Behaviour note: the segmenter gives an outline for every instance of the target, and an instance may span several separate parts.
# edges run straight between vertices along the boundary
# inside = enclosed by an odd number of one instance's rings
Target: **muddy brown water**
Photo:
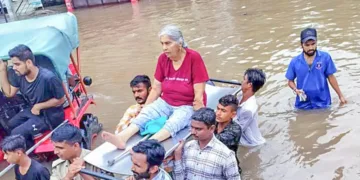
[[[78,19],[81,43],[82,73],[93,77],[93,84],[89,89],[96,99],[97,105],[89,109],[100,118],[106,130],[113,131],[126,108],[135,103],[129,85],[130,80],[137,74],[153,75],[157,58],[162,51],[157,34],[163,25],[171,23],[180,26],[190,47],[201,53],[211,77],[229,80],[241,80],[246,69],[250,67],[258,67],[264,69],[268,79],[266,84],[257,95],[259,108],[259,126],[267,141],[265,145],[250,149],[241,147],[238,152],[243,170],[242,179],[360,179],[360,144],[356,142],[360,132],[360,110],[359,106],[360,74],[360,2],[356,0],[335,1],[265,0],[144,0],[136,4],[130,3],[77,10],[75,13]],[[345,106],[340,106],[336,93],[331,89],[333,105],[330,109],[304,112],[295,111],[293,107],[295,96],[288,87],[284,75],[291,58],[301,52],[298,33],[305,27],[314,27],[318,29],[318,49],[328,51],[332,56],[338,69],[336,74],[340,87],[348,102]]]

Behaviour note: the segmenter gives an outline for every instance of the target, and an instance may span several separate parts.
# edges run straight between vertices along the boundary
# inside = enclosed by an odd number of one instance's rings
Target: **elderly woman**
[[[205,83],[209,79],[207,71],[203,61],[199,53],[187,47],[181,32],[176,26],[168,25],[163,28],[159,33],[160,41],[163,51],[158,60],[155,73],[155,78],[152,90],[146,101],[145,105],[137,117],[132,122],[128,128],[116,135],[106,132],[102,134],[103,139],[113,144],[120,149],[124,149],[128,139],[140,130],[144,130],[145,126],[147,122],[164,116],[168,118],[163,128],[150,138],[160,141],[165,140],[171,136],[173,136],[179,131],[189,125],[193,111],[202,107],[206,104]]]

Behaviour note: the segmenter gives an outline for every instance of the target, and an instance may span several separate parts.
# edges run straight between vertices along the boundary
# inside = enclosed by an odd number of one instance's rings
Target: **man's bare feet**
[[[108,142],[114,145],[119,149],[125,149],[126,143],[123,141],[122,141],[120,137],[114,134],[104,131],[101,136],[102,136],[103,139]]]

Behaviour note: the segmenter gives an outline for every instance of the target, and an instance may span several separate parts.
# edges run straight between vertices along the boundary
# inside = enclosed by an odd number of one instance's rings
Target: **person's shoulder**
[[[59,158],[59,159],[56,160],[52,162],[52,168],[55,168],[60,165],[66,162],[66,161]]]
[[[132,111],[136,112],[139,108],[140,105],[139,104],[136,104],[129,106],[127,110],[126,111],[132,112]]]
[[[198,60],[202,60],[202,58],[199,52],[196,51],[192,49],[188,48],[186,48],[186,52],[189,53],[192,58],[193,59]]]
[[[246,101],[244,105],[241,109],[243,111],[247,111],[256,112],[258,108],[258,106],[255,95],[254,95]]]
[[[216,138],[214,138],[214,142],[215,148],[217,151],[221,151],[221,155],[225,155],[223,156],[226,157],[230,156],[234,154],[232,150],[231,150],[224,144],[219,140]]]
[[[15,172],[17,172],[19,168],[19,165],[17,164],[15,164],[14,167]]]
[[[86,149],[82,148],[80,156],[81,159],[84,159],[87,155],[91,153],[91,150]]]
[[[158,58],[158,61],[161,62],[168,60],[168,57],[167,56],[164,52],[160,54]]]
[[[91,153],[91,150],[86,149],[82,148],[82,155],[86,156],[87,155]]]
[[[249,100],[251,104],[253,104],[257,106],[257,100],[255,95],[253,95]]]
[[[195,140],[191,140],[187,142],[186,141],[184,147],[185,149],[193,146],[197,144],[197,141]]]
[[[195,50],[190,48],[186,48],[186,52],[191,54],[194,55],[200,56],[200,53]]]
[[[331,59],[331,55],[327,52],[319,50],[317,50],[318,55],[323,59],[324,59],[326,60]]]
[[[50,79],[58,77],[57,76],[56,74],[48,69],[41,67],[39,67],[39,71],[41,76],[42,77],[46,79]]]
[[[290,62],[291,64],[294,63],[301,61],[302,57],[303,57],[303,53],[301,53],[297,55],[292,58]]]
[[[169,173],[164,170],[165,169],[159,168],[159,174],[160,172],[162,176],[160,176],[164,179],[162,180],[172,180],[171,176],[168,174]]]
[[[19,169],[19,165],[15,164],[14,169],[14,171],[16,178],[19,178],[20,174]]]
[[[40,67],[39,68],[39,72],[46,75],[55,76],[55,73],[52,71],[46,68]]]
[[[33,159],[31,161],[33,167],[35,167],[35,169],[46,169],[46,167],[39,162]]]
[[[317,50],[318,55],[323,56],[330,56],[330,54],[328,52],[320,50]]]
[[[250,115],[251,113],[252,117],[258,110],[258,104],[256,102],[252,102],[250,103],[246,105],[248,106],[244,106],[244,107],[241,111],[242,114],[246,114]]]
[[[90,151],[92,150],[85,149],[83,147],[80,155],[80,158],[83,159],[92,152]],[[86,161],[85,163],[87,164]]]
[[[231,122],[231,127],[230,128],[237,131],[241,131],[241,126],[233,120]]]

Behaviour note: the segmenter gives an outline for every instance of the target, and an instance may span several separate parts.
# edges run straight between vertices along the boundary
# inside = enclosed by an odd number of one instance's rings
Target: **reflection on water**
[[[163,25],[170,23],[179,25],[190,47],[199,51],[203,57],[211,77],[222,79],[241,80],[245,69],[252,67],[264,68],[268,78],[266,85],[257,95],[260,108],[259,115],[259,126],[267,141],[265,145],[252,149],[240,148],[238,154],[241,160],[241,166],[244,172],[242,179],[358,179],[360,175],[359,164],[360,160],[359,153],[360,145],[356,140],[360,132],[359,114],[360,66],[359,60],[360,46],[360,4],[358,0],[330,1],[315,0],[311,1],[293,0],[254,0],[250,1],[230,0],[144,0],[136,4],[124,4],[76,10],[76,14],[80,25],[82,68],[83,75],[90,75],[95,82],[90,89],[97,101],[97,107],[92,109],[103,123],[106,129],[113,130],[127,107],[135,103],[129,87],[129,81],[137,74],[153,75],[157,57],[162,52],[157,34]],[[336,74],[340,86],[349,103],[341,108],[335,92],[331,89],[333,105],[329,110],[306,112],[296,112],[293,107],[295,96],[288,87],[284,75],[290,59],[301,52],[299,36],[301,30],[306,27],[314,27],[318,29],[318,48],[330,52],[338,69]]]

